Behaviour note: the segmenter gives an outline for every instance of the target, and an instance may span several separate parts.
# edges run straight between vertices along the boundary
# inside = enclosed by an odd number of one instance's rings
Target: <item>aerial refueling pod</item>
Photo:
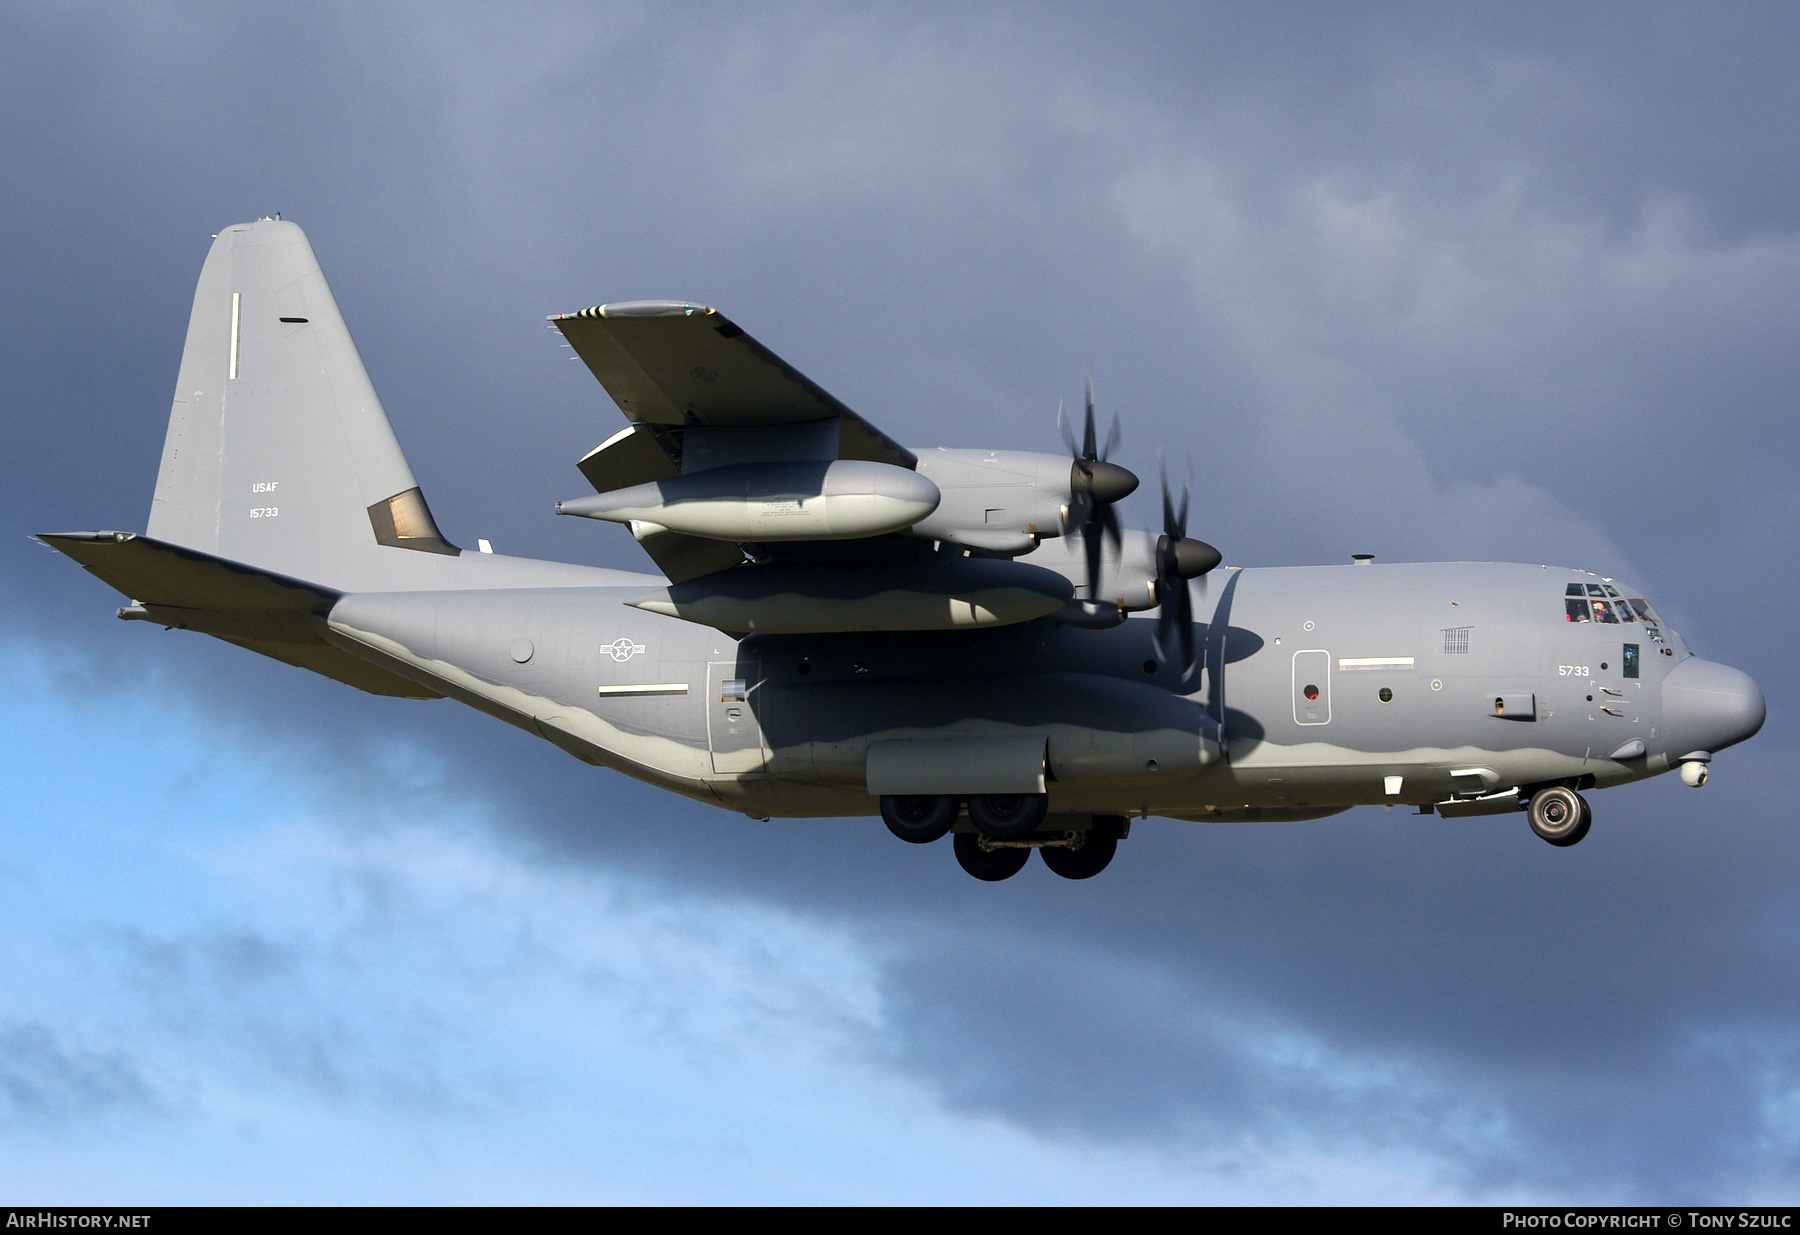
[[[1043,617],[1060,610],[1073,597],[1073,582],[1053,571],[1008,560],[937,556],[924,560],[772,564],[719,572],[683,582],[628,602],[634,607],[736,633],[792,634],[855,631],[923,631],[1007,625]]]
[[[877,462],[841,459],[829,462],[764,462],[713,468],[558,503],[556,513],[638,525],[722,541],[763,542],[869,538],[903,530],[932,514],[940,502],[940,491],[930,480],[909,469]]]

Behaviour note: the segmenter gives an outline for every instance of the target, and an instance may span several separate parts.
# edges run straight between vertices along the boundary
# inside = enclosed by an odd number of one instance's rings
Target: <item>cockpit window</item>
[[[1565,620],[1572,623],[1627,624],[1644,624],[1653,628],[1662,624],[1662,619],[1648,602],[1640,597],[1628,597],[1612,584],[1573,582],[1565,586]],[[1648,633],[1653,642],[1664,642],[1661,632],[1652,628]]]
[[[1640,597],[1629,597],[1610,585],[1570,583],[1565,588],[1565,621],[1571,623],[1592,623],[1612,625],[1642,623],[1648,628],[1646,632],[1652,642],[1660,644],[1666,642],[1661,630],[1656,628],[1663,624],[1660,616],[1646,600]]]

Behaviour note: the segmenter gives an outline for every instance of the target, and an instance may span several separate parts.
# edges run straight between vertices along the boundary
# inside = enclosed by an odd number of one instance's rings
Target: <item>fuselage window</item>
[[[1640,674],[1640,645],[1628,643],[1623,645],[1623,662],[1622,671],[1625,678],[1638,678]]]
[[[1584,599],[1570,598],[1565,600],[1566,616],[1566,621],[1586,623],[1590,621],[1589,603]]]

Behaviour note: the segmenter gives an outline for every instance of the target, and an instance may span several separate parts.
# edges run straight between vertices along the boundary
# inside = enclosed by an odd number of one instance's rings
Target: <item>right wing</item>
[[[673,302],[636,302],[599,306],[550,319],[632,423],[584,457],[577,465],[598,493],[679,475],[685,454],[691,471],[696,453],[716,446],[691,430],[748,429],[769,431],[757,448],[762,457],[780,457],[791,448],[795,457],[869,460],[913,469],[917,458],[712,308]],[[639,542],[673,584],[742,564],[744,554],[733,544],[672,532],[641,536]]]
[[[839,457],[915,467],[916,457],[710,307],[651,301],[598,306],[550,319],[630,420],[644,425],[678,429],[688,427],[770,427],[839,420]]]

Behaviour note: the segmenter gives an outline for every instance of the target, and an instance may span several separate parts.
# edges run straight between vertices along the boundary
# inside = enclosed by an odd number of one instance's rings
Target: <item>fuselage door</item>
[[[761,683],[759,663],[754,661],[709,662],[708,671],[707,702],[708,733],[714,772],[722,774],[765,771],[769,754],[756,711],[761,701],[756,695]]]
[[[1292,664],[1292,681],[1294,716],[1296,723],[1304,726],[1329,724],[1331,717],[1330,687],[1331,663],[1329,651],[1321,650],[1305,650],[1294,653]]]

